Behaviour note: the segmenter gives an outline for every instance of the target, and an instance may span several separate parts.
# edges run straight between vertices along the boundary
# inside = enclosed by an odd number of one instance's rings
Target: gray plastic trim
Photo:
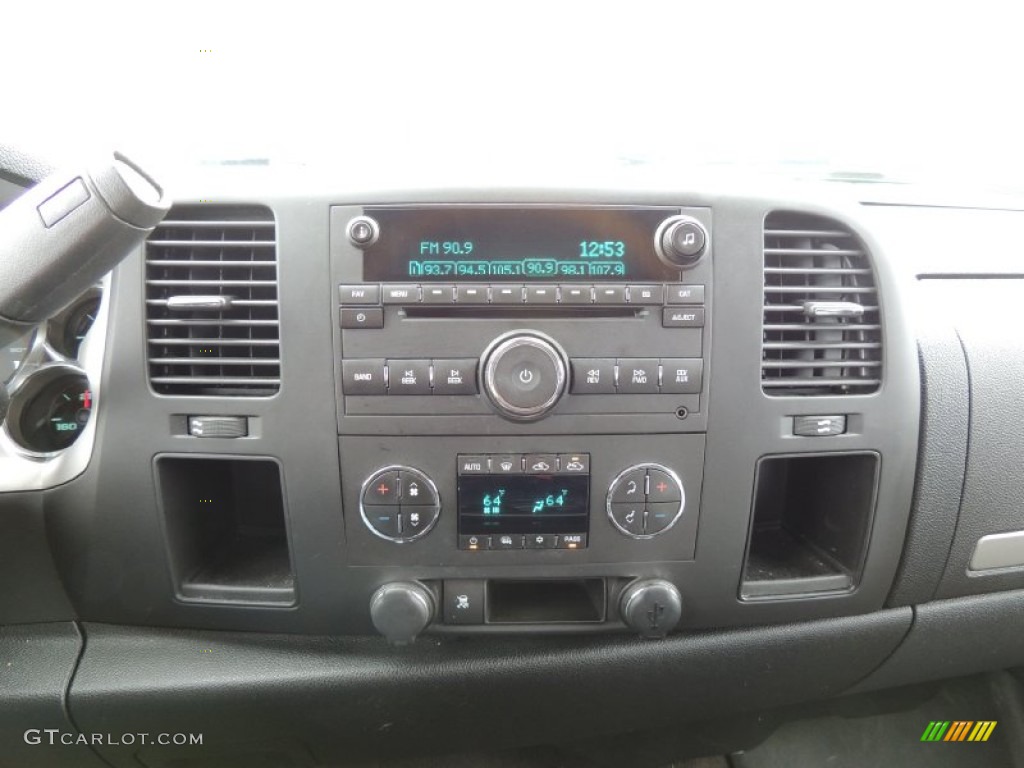
[[[983,536],[976,544],[969,565],[969,571],[976,572],[1013,567],[1024,566],[1024,530],[1002,533]]]

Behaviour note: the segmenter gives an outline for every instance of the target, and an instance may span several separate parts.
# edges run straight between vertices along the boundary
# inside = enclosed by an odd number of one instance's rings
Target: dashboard
[[[438,682],[441,700],[480,705],[479,719],[505,715],[529,693],[499,663],[510,655],[523,659],[525,676],[576,679],[584,692],[617,680],[634,711],[620,726],[668,722],[669,693],[650,690],[654,677],[697,688],[683,715],[749,709],[751,694],[781,704],[929,679],[924,660],[949,656],[952,634],[997,626],[1024,573],[1018,482],[1000,472],[996,455],[1020,456],[1024,446],[998,416],[1020,410],[1006,381],[1020,350],[997,309],[1017,299],[1020,265],[982,256],[965,268],[935,228],[946,219],[1019,238],[1021,214],[860,199],[845,188],[787,186],[753,194],[661,184],[605,190],[554,188],[380,189],[270,181],[255,170],[251,179],[216,173],[180,199],[142,247],[64,314],[4,350],[2,364],[13,403],[0,447],[0,517],[13,527],[4,547],[40,553],[7,579],[27,586],[0,597],[0,624],[67,623],[77,673],[67,695],[78,723],[186,721],[176,679],[197,642],[216,651],[197,681],[225,692],[224,739],[238,738],[246,718],[270,725],[290,700],[311,696],[335,715],[363,694],[367,667],[380,673],[379,712],[348,713],[340,733],[316,718],[298,729],[319,754],[381,749],[384,719],[406,740],[437,745],[457,728],[424,729],[412,715],[419,684]],[[616,726],[597,702],[583,705],[570,730],[578,738]],[[960,672],[1019,659],[1015,642],[998,632],[989,661],[960,659]],[[113,671],[118,659],[137,652],[157,665],[147,677]],[[523,720],[530,739],[553,736],[543,722],[561,695]],[[229,680],[256,680],[254,704],[234,705]],[[136,712],[118,686],[145,690],[155,714]],[[445,689],[443,669],[465,664],[464,682]],[[104,758],[126,765],[132,750],[113,748]],[[323,672],[320,688],[305,677],[310,667]]]

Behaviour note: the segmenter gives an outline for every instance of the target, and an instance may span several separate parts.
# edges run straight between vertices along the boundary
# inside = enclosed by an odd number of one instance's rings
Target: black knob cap
[[[699,221],[689,216],[675,216],[663,222],[656,235],[656,249],[661,259],[671,266],[686,268],[693,266],[701,259],[706,250],[708,237],[705,229]]]
[[[555,406],[565,390],[567,375],[565,356],[553,340],[531,333],[514,333],[497,340],[485,355],[484,370],[484,389],[491,401],[501,414],[512,420],[534,420],[542,417]]]
[[[678,623],[682,614],[682,600],[678,589],[670,582],[663,580],[641,580],[630,585],[623,591],[620,601],[620,612],[623,622],[646,638],[664,638]]]
[[[433,620],[435,612],[434,599],[428,590],[415,582],[394,582],[380,587],[371,598],[370,613],[374,627],[394,645],[406,645],[412,643],[416,638]]]

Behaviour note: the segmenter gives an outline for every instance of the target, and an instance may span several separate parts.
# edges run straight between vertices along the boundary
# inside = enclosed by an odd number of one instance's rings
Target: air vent
[[[162,395],[268,396],[280,389],[280,356],[275,223],[271,211],[263,206],[174,206],[146,243],[146,311],[150,385]]]
[[[883,355],[878,293],[870,259],[859,239],[841,223],[823,217],[775,211],[766,217],[764,235],[764,291],[762,389],[770,396],[799,396],[864,394],[876,391],[881,384]]]

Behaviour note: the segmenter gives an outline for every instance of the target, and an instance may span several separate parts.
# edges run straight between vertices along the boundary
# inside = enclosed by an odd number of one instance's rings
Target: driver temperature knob
[[[371,619],[375,628],[391,643],[397,645],[406,645],[412,643],[416,638],[433,620],[435,613],[434,598],[426,588],[414,582],[395,582],[381,586],[372,596],[370,606]]]
[[[670,582],[658,579],[637,581],[628,586],[623,592],[620,599],[620,614],[623,621],[642,636],[649,639],[663,638],[678,624],[682,613],[682,600],[678,589]]]

